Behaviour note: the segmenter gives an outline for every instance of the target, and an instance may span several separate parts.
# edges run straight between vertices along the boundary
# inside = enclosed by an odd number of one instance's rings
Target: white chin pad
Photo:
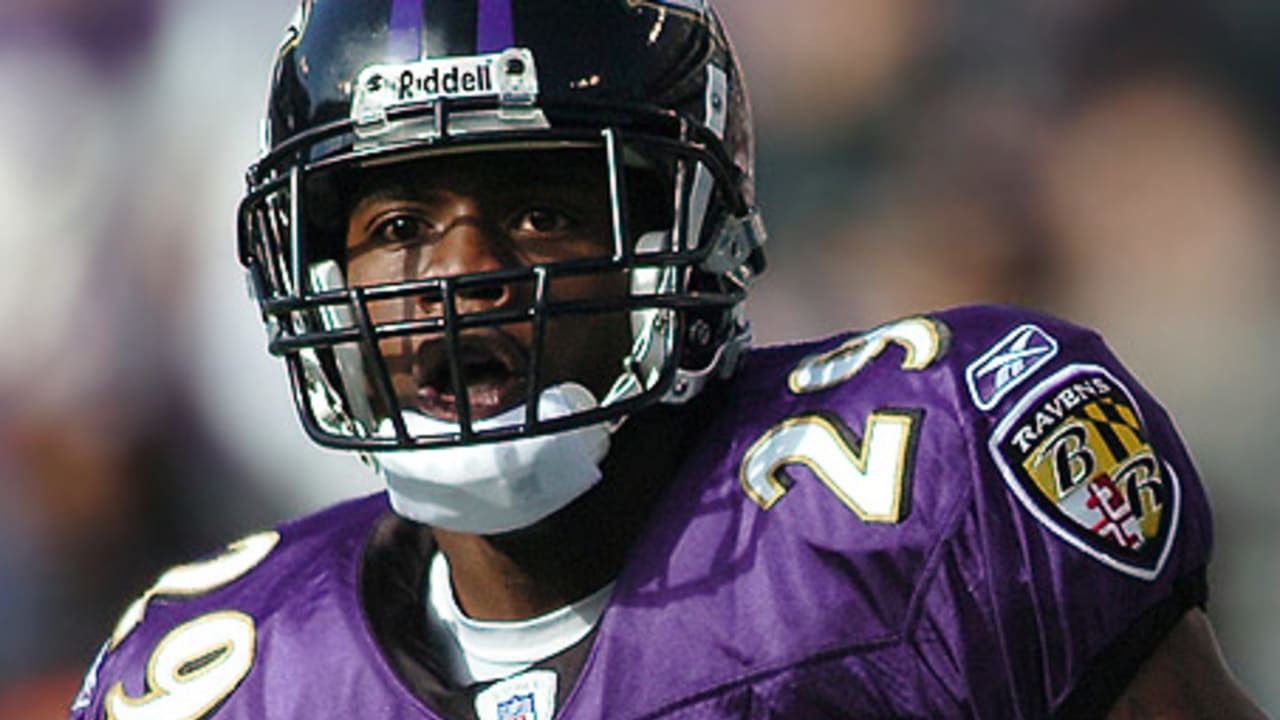
[[[609,449],[609,429],[602,423],[559,433],[501,442],[423,450],[379,452],[373,455],[386,481],[393,508],[404,517],[433,526],[460,532],[491,534],[526,527],[557,511],[595,485],[602,476],[598,465]],[[565,383],[542,391],[538,403],[538,419],[548,420],[596,408],[597,402],[588,389],[575,383]],[[435,419],[412,410],[402,415],[409,432],[416,436],[458,432],[457,423]],[[523,422],[527,410],[522,406],[474,423],[477,430],[507,427]],[[385,419],[379,433],[390,432],[390,422]]]

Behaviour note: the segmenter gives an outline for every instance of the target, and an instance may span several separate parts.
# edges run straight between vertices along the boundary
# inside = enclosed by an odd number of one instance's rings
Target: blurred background
[[[1280,496],[1269,480],[1280,412],[1280,383],[1268,374],[1280,348],[1279,242],[1280,4],[1258,0],[1148,1],[1138,0],[970,0],[788,0],[720,0],[750,79],[758,128],[760,197],[771,231],[771,270],[751,303],[760,342],[795,340],[870,325],[911,312],[971,301],[1013,302],[1049,310],[1103,330],[1122,359],[1173,412],[1200,465],[1215,504],[1218,539],[1210,610],[1231,666],[1267,710],[1280,713],[1280,633],[1273,614],[1280,605]],[[63,717],[82,673],[119,613],[165,566],[211,549],[261,526],[376,487],[354,460],[310,447],[293,417],[282,366],[265,355],[265,338],[234,258],[234,217],[245,167],[255,156],[269,64],[295,0],[5,0],[0,6],[0,558],[0,717],[17,720]]]

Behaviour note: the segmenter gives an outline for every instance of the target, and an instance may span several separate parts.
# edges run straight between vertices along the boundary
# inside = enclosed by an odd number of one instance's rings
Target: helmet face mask
[[[422,449],[556,433],[622,418],[655,402],[683,402],[711,375],[725,372],[748,338],[740,307],[750,280],[761,268],[762,232],[750,203],[749,169],[735,163],[750,152],[723,141],[732,110],[725,73],[737,71],[725,46],[696,68],[703,94],[691,103],[709,115],[701,119],[679,108],[598,93],[555,92],[538,72],[544,50],[516,46],[494,53],[401,62],[372,62],[344,72],[370,92],[348,91],[346,115],[307,124],[279,110],[298,88],[287,82],[316,29],[338,25],[312,18],[285,48],[277,65],[269,126],[295,128],[285,137],[276,132],[266,155],[251,169],[240,213],[240,252],[270,331],[270,351],[286,359],[304,428],[326,446],[361,450]],[[491,201],[494,245],[485,263],[456,272],[432,260],[434,236],[410,222],[389,225],[360,204],[394,186],[420,186],[507,199]],[[542,394],[566,382],[588,388],[597,402],[553,416],[540,412]],[[387,239],[413,247],[395,256],[394,271],[377,270]],[[427,432],[404,419],[406,411],[450,421]],[[713,19],[681,20],[701,30],[704,44],[720,36]],[[620,17],[642,24],[653,9],[619,4]],[[571,243],[552,243],[565,215],[578,224]],[[547,196],[569,212],[543,212]],[[313,97],[296,107],[320,107]]]

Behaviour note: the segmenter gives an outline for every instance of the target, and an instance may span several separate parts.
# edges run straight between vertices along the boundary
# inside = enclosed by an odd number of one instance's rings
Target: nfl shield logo
[[[499,681],[478,693],[474,703],[477,720],[551,720],[556,710],[556,694],[558,679],[555,671],[543,669],[533,669],[507,679]]]
[[[536,718],[535,700],[532,692],[515,696],[505,701],[497,703],[497,720],[532,720]]]

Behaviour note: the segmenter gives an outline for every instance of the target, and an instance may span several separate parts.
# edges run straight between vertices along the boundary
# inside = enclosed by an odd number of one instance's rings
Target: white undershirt
[[[613,590],[613,583],[572,604],[529,619],[514,621],[490,621],[473,619],[464,614],[457,604],[451,582],[448,563],[443,553],[437,552],[432,560],[428,575],[427,623],[429,631],[453,641],[445,644],[447,670],[453,682],[463,685],[505,678],[528,668],[537,662],[566,650],[587,636],[601,617]]]

